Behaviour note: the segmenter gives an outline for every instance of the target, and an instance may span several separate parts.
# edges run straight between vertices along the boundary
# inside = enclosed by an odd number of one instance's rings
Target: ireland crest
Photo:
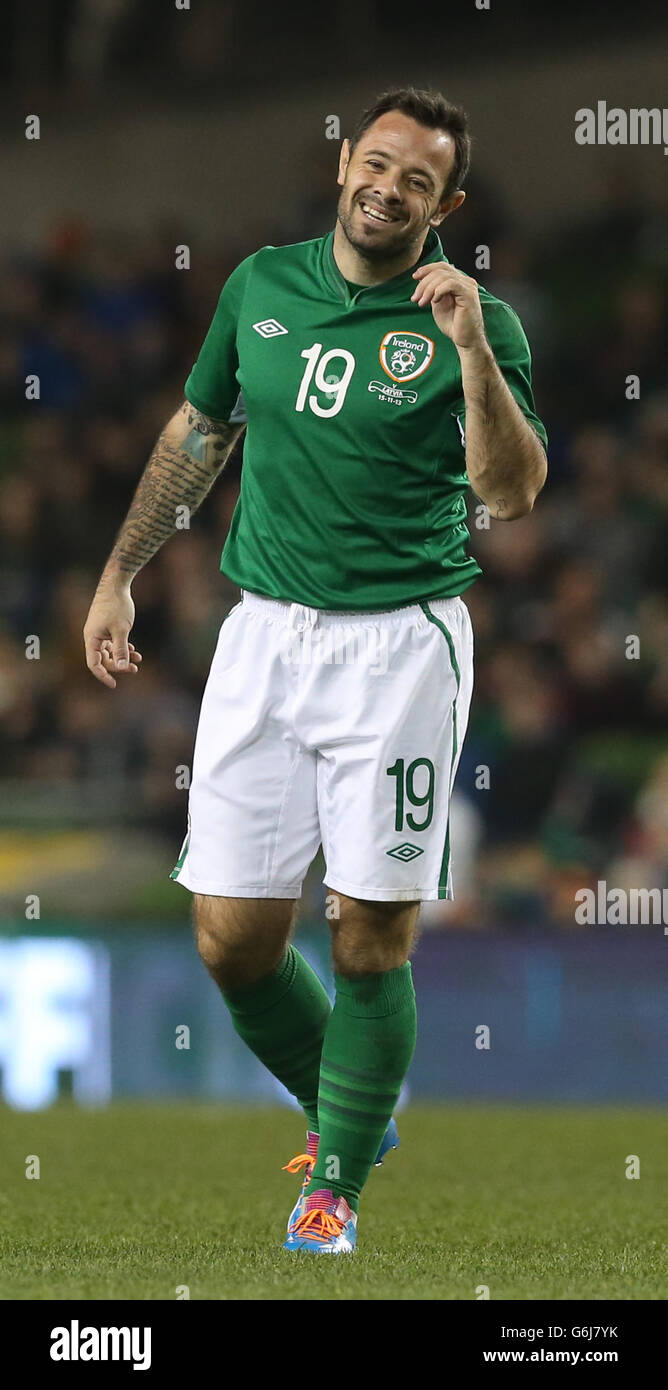
[[[434,351],[434,342],[424,335],[411,332],[399,332],[393,331],[386,334],[381,342],[379,354],[381,364],[386,374],[393,380],[399,382],[409,381],[423,373],[431,362]]]

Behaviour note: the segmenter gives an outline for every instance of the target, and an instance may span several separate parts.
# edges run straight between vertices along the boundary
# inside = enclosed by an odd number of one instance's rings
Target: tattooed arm
[[[185,506],[194,513],[219,475],[237,439],[245,427],[214,420],[196,409],[186,401],[171,419],[161,434],[151,455],[99,582],[84,629],[87,666],[96,678],[111,688],[117,686],[111,671],[137,672],[142,658],[127,638],[134,620],[134,606],[130,592],[131,581],[176,529],[177,508]]]
[[[192,514],[209,491],[223,467],[242,428],[214,420],[198,411],[186,401],[167,424],[153,450],[100,581],[100,585],[117,582],[120,577],[129,583],[176,529],[177,507],[187,506]]]

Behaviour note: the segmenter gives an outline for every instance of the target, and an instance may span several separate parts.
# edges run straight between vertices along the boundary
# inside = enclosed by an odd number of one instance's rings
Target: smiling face
[[[339,168],[338,182],[342,187],[338,208],[338,219],[349,245],[365,260],[393,262],[419,255],[429,228],[438,226],[446,216],[463,202],[465,195],[461,190],[442,198],[454,159],[455,145],[453,136],[444,130],[427,128],[399,111],[391,111],[378,118],[364,133],[351,153],[349,140],[344,141]]]

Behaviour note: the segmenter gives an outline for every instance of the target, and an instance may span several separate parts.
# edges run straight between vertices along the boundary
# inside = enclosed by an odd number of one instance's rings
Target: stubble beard
[[[337,212],[338,220],[349,243],[360,257],[364,261],[374,265],[384,264],[390,267],[396,262],[403,260],[410,250],[415,238],[407,235],[404,224],[394,237],[386,241],[384,245],[374,245],[366,242],[357,236],[353,228],[353,218],[355,206],[360,206],[356,198],[349,202],[346,192],[342,190],[338,204]]]

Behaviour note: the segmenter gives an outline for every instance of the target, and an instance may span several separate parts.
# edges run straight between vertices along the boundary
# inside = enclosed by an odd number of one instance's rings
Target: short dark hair
[[[455,145],[454,162],[441,196],[446,197],[462,186],[470,165],[471,139],[468,128],[468,117],[463,108],[451,103],[440,93],[425,89],[408,87],[389,90],[381,94],[373,105],[363,112],[350,139],[351,152],[369,128],[378,118],[396,109],[429,129],[441,129],[453,135]]]

